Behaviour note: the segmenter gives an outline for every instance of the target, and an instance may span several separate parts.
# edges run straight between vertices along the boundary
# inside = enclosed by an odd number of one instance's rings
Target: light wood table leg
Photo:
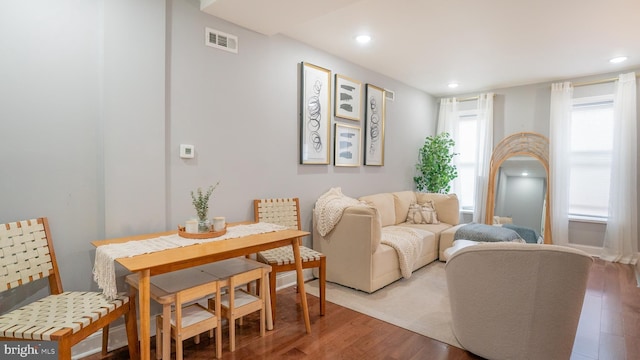
[[[163,330],[162,339],[162,360],[170,360],[171,358],[171,304],[163,304],[163,321],[162,326]]]
[[[273,326],[272,305],[270,287],[268,281],[270,274],[266,275],[268,276],[263,277],[262,282],[264,286],[261,285],[265,295],[265,303],[266,315],[265,313],[266,321],[266,329],[270,331],[273,330]]]
[[[311,328],[309,315],[303,274],[302,262],[300,254],[300,247],[298,239],[295,239],[292,243],[294,257],[296,265],[297,279],[299,293],[301,297],[301,301],[302,307],[306,330],[307,334],[311,334]]]
[[[140,355],[142,360],[150,360],[150,273],[149,269],[139,271],[139,280],[138,278],[139,287],[138,292],[139,296],[140,318]]]

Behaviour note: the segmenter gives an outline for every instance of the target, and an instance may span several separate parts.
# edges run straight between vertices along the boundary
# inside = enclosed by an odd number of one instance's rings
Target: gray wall
[[[61,0],[54,3],[45,0],[23,1],[5,1],[0,17],[0,44],[5,50],[0,58],[0,161],[3,170],[0,182],[0,223],[42,216],[48,216],[65,290],[97,289],[91,274],[95,251],[89,242],[93,240],[173,229],[186,219],[195,216],[189,191],[221,181],[211,200],[210,216],[225,215],[230,222],[252,219],[252,198],[297,196],[301,199],[303,228],[310,230],[312,205],[328,188],[340,186],[345,194],[353,197],[383,191],[411,189],[418,148],[435,129],[436,100],[428,94],[282,36],[264,37],[201,12],[197,0],[115,0],[103,1]],[[332,165],[299,165],[298,66],[303,60],[364,82],[395,90],[396,101],[388,103],[386,115],[385,167],[336,168]],[[238,55],[204,46],[205,25],[239,37]],[[40,296],[46,285],[41,282],[24,290],[4,292],[1,296],[0,312],[17,305],[22,296]],[[195,145],[196,159],[186,160],[178,158],[178,148],[183,143]]]
[[[199,1],[173,1],[170,29],[170,110],[168,114],[168,149],[169,227],[182,222],[193,213],[189,192],[194,188],[220,182],[212,197],[209,213],[214,216],[226,216],[231,222],[253,218],[251,199],[270,197],[300,197],[303,227],[308,230],[311,225],[311,210],[317,198],[331,187],[341,187],[344,194],[354,197],[381,191],[413,189],[412,177],[418,149],[427,135],[432,134],[435,128],[435,99],[422,92],[281,36],[266,37],[218,19],[199,11]],[[385,138],[385,165],[381,167],[365,167],[347,168],[322,165],[299,165],[299,65],[302,60],[356,79],[395,91],[396,101],[387,103]],[[239,36],[239,53],[234,54],[203,45],[205,26]],[[179,159],[179,144],[194,144],[196,159]],[[337,120],[352,125],[357,122]]]

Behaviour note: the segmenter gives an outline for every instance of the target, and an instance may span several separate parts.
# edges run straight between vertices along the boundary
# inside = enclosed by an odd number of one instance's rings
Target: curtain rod
[[[578,87],[592,85],[607,83],[612,82],[619,80],[619,77],[613,77],[615,78],[610,78],[585,82],[572,84],[573,87]],[[640,77],[640,74],[636,74],[636,78]]]
[[[459,102],[463,102],[467,101],[478,100],[479,98],[479,96],[475,95],[477,96],[473,96],[461,98],[456,98],[456,101]],[[495,94],[492,94],[492,96],[495,96]],[[440,100],[442,100],[441,98]]]
[[[478,100],[479,98],[479,96],[472,96],[470,97],[455,99],[459,102],[463,102],[467,101]]]
[[[601,84],[613,82],[617,81],[619,78],[615,77],[617,78],[609,78],[605,79],[597,80],[586,82],[571,84],[571,86],[576,87],[586,86],[591,85]]]

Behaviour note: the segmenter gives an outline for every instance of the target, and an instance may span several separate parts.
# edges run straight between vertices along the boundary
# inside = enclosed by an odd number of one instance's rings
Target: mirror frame
[[[488,181],[488,186],[486,210],[485,223],[489,225],[493,225],[493,221],[495,202],[495,178],[500,167],[504,161],[511,157],[515,156],[524,155],[531,156],[539,160],[545,169],[547,177],[547,189],[545,197],[545,226],[543,235],[545,244],[552,244],[551,223],[550,185],[549,160],[549,139],[540,134],[532,132],[519,132],[511,135],[501,140],[495,148],[492,154],[490,166],[490,173]]]

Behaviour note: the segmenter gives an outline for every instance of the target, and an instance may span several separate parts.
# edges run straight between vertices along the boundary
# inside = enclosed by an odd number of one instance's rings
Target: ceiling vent
[[[234,53],[238,54],[238,40],[237,36],[225,33],[218,30],[212,29],[207,27],[205,30],[205,44],[212,47],[228,51]]]
[[[385,95],[386,99],[390,101],[394,101],[395,99],[395,92],[391,90],[387,89],[385,89]]]

